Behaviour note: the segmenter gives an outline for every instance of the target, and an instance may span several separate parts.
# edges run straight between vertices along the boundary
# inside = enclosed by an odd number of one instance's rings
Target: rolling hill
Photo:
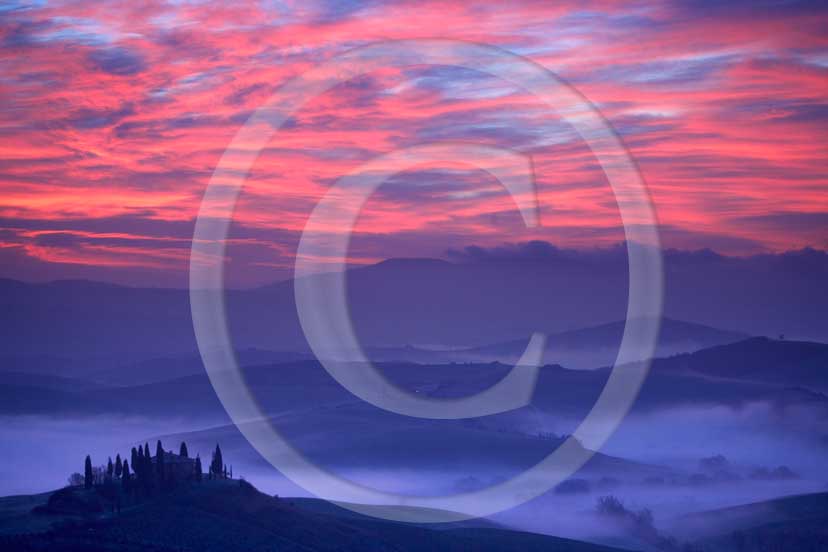
[[[799,552],[824,551],[828,545],[828,492],[802,495],[789,496],[771,500],[694,513],[671,521],[670,532],[682,538],[691,538],[706,550],[726,552],[751,552],[763,550],[795,550]]]
[[[789,402],[799,396],[810,402],[817,401],[828,386],[828,344],[750,338],[746,340],[655,360],[636,404],[637,409],[654,410],[664,407],[699,404],[734,406],[753,401]],[[138,385],[111,387],[61,377],[16,373],[0,382],[0,395],[8,400],[0,402],[0,412],[11,415],[40,413],[46,408],[56,414],[113,413],[129,414],[150,413],[160,416],[204,416],[223,417],[223,410],[205,373],[201,371],[195,374]],[[354,401],[355,397],[341,387],[315,360],[296,360],[244,368],[245,379],[267,413],[275,414],[310,404],[321,406]],[[404,389],[437,397],[458,397],[476,393],[496,383],[512,368],[499,362],[434,364],[416,364],[405,362],[386,362],[378,365],[387,378]],[[571,370],[555,364],[541,367],[533,404],[545,412],[581,416],[597,397],[609,374],[608,368],[593,370]],[[152,371],[153,379],[161,376],[161,370],[174,360],[161,361]],[[254,359],[277,353],[251,352],[248,357]],[[176,399],[187,396],[186,403]]]
[[[448,348],[477,347],[525,338],[535,331],[553,335],[623,319],[626,312],[627,288],[626,260],[621,249],[618,255],[599,261],[565,256],[522,262],[449,262],[431,259],[394,259],[348,271],[347,280],[353,320],[361,341],[371,347],[438,345]],[[118,355],[131,361],[193,353],[196,349],[190,316],[189,291],[180,289],[135,288],[83,281],[59,281],[40,285],[0,279],[0,303],[9,322],[0,326],[0,355],[52,356],[82,359]],[[824,252],[805,250],[779,256],[739,259],[707,254],[665,252],[666,290],[664,316],[752,335],[787,335],[801,339],[828,340],[828,299],[823,292],[828,266]],[[226,291],[230,324],[238,349],[305,351],[306,345],[296,314],[292,280],[259,288]]]
[[[696,374],[708,377],[753,382],[762,382],[788,386],[797,386],[828,392],[828,344],[797,341],[775,340],[762,337],[757,337],[733,343],[714,347],[665,359],[658,359],[653,363],[657,369]]]
[[[583,542],[486,526],[461,525],[444,527],[408,525],[352,515],[338,509],[312,505],[306,500],[296,502],[269,497],[243,481],[225,480],[184,486],[168,494],[137,503],[126,502],[120,514],[72,515],[53,516],[31,513],[31,506],[48,502],[49,494],[32,497],[11,497],[0,499],[0,548],[8,552],[46,550],[53,552],[134,550],[220,552],[291,551],[428,551],[447,550],[577,552],[613,552],[614,548]]]
[[[622,320],[611,323],[554,334],[547,336],[546,349],[543,362],[550,364],[560,364],[569,368],[582,369],[589,369],[612,364],[618,351],[626,322]],[[731,343],[743,340],[749,336],[745,333],[716,329],[712,327],[664,318],[661,323],[655,357],[664,357]],[[453,352],[456,360],[495,360],[503,362],[515,362],[523,352],[528,341],[528,336],[524,339],[514,340]]]

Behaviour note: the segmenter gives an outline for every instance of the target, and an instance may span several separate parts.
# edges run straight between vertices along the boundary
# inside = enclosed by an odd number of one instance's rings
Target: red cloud
[[[694,13],[656,3],[629,7],[621,3],[521,3],[499,8],[487,3],[380,3],[352,12],[331,12],[310,3],[271,12],[257,3],[225,5],[105,4],[85,2],[8,13],[1,32],[0,122],[4,138],[0,145],[0,213],[8,230],[0,245],[56,266],[70,263],[186,271],[186,239],[175,247],[156,247],[124,227],[122,244],[97,244],[93,237],[45,246],[21,229],[35,222],[137,217],[156,222],[192,221],[213,168],[245,118],[282,84],[338,52],[365,41],[438,35],[499,45],[531,57],[576,85],[605,115],[624,138],[651,189],[668,245],[698,247],[722,243],[732,253],[814,246],[819,230],[800,221],[817,221],[828,205],[828,180],[826,176],[828,45],[826,12],[806,13],[793,9],[733,16],[725,12]],[[265,150],[252,171],[236,214],[239,227],[275,233],[275,243],[261,237],[236,245],[258,250],[250,266],[289,266],[295,239],[315,202],[337,177],[377,154],[404,145],[440,139],[461,139],[513,148],[531,155],[537,169],[544,228],[528,232],[517,217],[513,201],[488,176],[471,171],[455,172],[453,181],[436,167],[406,176],[408,188],[390,185],[368,203],[358,224],[353,261],[364,262],[407,253],[381,243],[405,243],[419,254],[439,254],[447,247],[544,238],[568,246],[605,245],[624,238],[610,190],[587,146],[534,99],[504,83],[478,76],[416,68],[387,68],[340,87],[308,103]],[[757,217],[770,212],[791,214],[770,225]]]

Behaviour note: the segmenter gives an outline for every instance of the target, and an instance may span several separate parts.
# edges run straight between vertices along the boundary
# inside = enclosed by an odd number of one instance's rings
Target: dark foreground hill
[[[793,496],[690,514],[674,520],[670,532],[683,538],[692,538],[705,550],[712,552],[727,551],[743,552],[772,551],[820,552],[828,549],[828,492]]]
[[[48,502],[49,494],[32,497],[11,497],[0,499],[0,549],[7,551],[48,551],[60,552],[83,550],[87,552],[132,550],[221,552],[362,550],[383,551],[429,551],[436,550],[613,552],[614,548],[542,535],[510,531],[493,527],[445,526],[426,527],[389,522],[343,513],[334,508],[308,507],[308,500],[297,501],[269,497],[245,482],[226,480],[203,482],[182,487],[171,493],[123,507],[120,514],[110,513],[110,503],[97,504],[95,492],[77,488],[67,492],[79,495],[72,500],[63,497],[61,504],[75,504],[78,512],[40,513],[50,508],[35,506]]]

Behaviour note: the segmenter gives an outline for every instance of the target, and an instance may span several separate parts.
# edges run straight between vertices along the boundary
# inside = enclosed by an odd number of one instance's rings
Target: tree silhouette
[[[135,471],[138,464],[138,453],[135,447],[132,447],[131,452],[130,462],[134,471]]]
[[[179,455],[184,458],[188,458],[188,450],[185,442],[182,441],[180,448]]]
[[[91,458],[88,454],[85,459],[84,472],[84,485],[86,489],[92,488],[93,484],[93,474]]]
[[[114,465],[110,456],[108,459],[106,470],[106,478],[111,480],[113,476],[114,472]]]
[[[221,451],[219,446],[217,443],[212,459],[210,467],[210,472],[211,478],[215,478],[217,479],[222,478],[224,469],[224,465]]]
[[[149,458],[144,453],[144,447],[139,446],[137,454],[136,461],[132,466],[133,471],[135,475],[135,480],[138,487],[145,491],[148,491],[150,483],[150,474],[151,470],[147,467],[149,463]]]
[[[161,486],[164,481],[164,452],[161,441],[158,439],[156,449],[156,465],[158,481]]]
[[[144,458],[143,465],[141,468],[144,477],[143,481],[144,487],[144,491],[149,494],[154,484],[154,474],[152,470],[152,457],[149,452],[149,443],[144,443]]]
[[[142,483],[144,478],[144,458],[143,447],[139,446],[137,454],[135,459],[132,464],[137,480]]]
[[[128,461],[125,460],[123,463],[122,476],[122,485],[125,492],[129,492],[131,485],[131,480],[129,465]]]
[[[202,464],[199,456],[198,453],[195,462],[195,472],[194,470],[195,479],[197,482],[201,482],[203,474],[202,473]]]
[[[119,454],[116,454],[116,459],[114,471],[116,477],[120,478],[122,474],[123,466],[122,460]]]
[[[142,481],[144,489],[148,494],[153,485],[153,473],[151,457],[148,444],[146,441],[143,449],[142,470]]]

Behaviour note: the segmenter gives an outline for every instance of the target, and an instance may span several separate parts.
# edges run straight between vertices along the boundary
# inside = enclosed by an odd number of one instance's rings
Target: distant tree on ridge
[[[181,442],[179,454],[181,457],[188,458],[188,450],[185,442],[183,441]]]
[[[93,474],[91,458],[88,454],[85,459],[84,472],[84,485],[86,489],[92,488],[93,484]]]
[[[211,478],[222,478],[224,466],[221,450],[217,443],[213,456],[210,467],[210,472]]]
[[[159,485],[163,484],[164,480],[164,452],[161,441],[158,439],[156,449],[156,468]]]
[[[122,473],[122,485],[125,492],[129,492],[131,485],[131,478],[128,460],[123,462]]]
[[[132,468],[136,476],[136,478],[139,482],[143,480],[144,474],[144,458],[143,447],[139,446],[137,454],[135,460],[133,461]]]

